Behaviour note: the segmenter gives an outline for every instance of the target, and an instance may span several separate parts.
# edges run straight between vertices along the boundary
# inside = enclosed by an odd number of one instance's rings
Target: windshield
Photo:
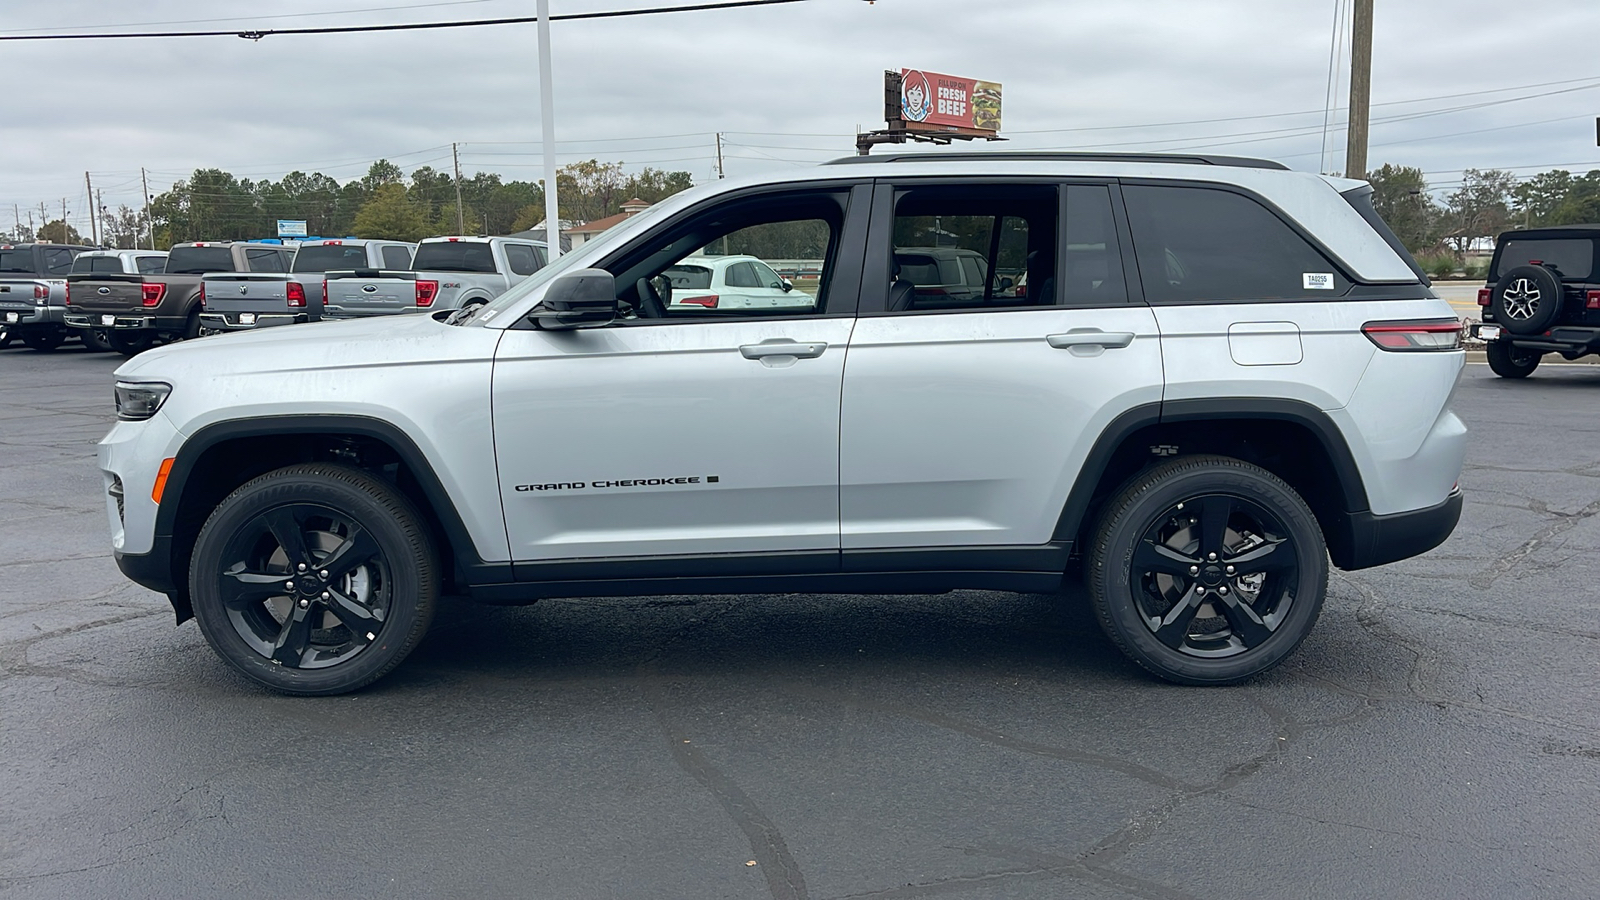
[[[13,274],[32,274],[34,270],[33,255],[31,250],[0,250],[0,273]]]
[[[298,273],[321,273],[336,270],[368,268],[365,248],[357,245],[316,245],[303,246],[298,250],[291,271]]]
[[[230,272],[235,270],[230,249],[226,247],[192,247],[180,246],[172,249],[168,257],[165,270],[167,274],[181,274],[200,275],[216,272]]]
[[[442,241],[419,244],[413,262],[413,270],[418,271],[430,271],[476,273],[493,273],[497,271],[491,245],[484,242],[470,241]]]

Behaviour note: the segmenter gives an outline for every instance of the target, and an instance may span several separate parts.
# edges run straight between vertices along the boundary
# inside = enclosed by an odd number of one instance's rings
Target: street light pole
[[[558,214],[551,48],[548,0],[537,1],[543,158],[544,166],[547,258],[552,261],[560,257],[560,222]]]

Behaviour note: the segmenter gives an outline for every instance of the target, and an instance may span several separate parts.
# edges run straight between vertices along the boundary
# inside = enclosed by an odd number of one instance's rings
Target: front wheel
[[[328,464],[301,464],[268,473],[235,490],[211,513],[196,542],[189,573],[194,614],[209,644],[230,666],[266,687],[294,695],[330,695],[356,690],[383,676],[401,662],[419,642],[430,624],[440,586],[435,554],[416,508],[392,486],[358,469]]]
[[[1486,346],[1486,357],[1492,371],[1500,377],[1518,379],[1525,378],[1536,369],[1542,356],[1541,352],[1515,347],[1507,341],[1489,341]]]
[[[1185,685],[1232,684],[1271,669],[1292,653],[1315,625],[1327,587],[1328,561],[1322,531],[1307,505],[1287,483],[1260,467],[1227,457],[1197,456],[1170,461],[1138,476],[1110,502],[1094,537],[1085,568],[1091,599],[1101,625],[1114,644],[1135,662],[1164,679]]]

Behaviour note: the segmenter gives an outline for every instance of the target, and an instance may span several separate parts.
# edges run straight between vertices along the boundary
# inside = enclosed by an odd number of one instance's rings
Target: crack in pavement
[[[1557,517],[1557,521],[1551,523],[1540,529],[1520,546],[1470,578],[1468,583],[1480,590],[1487,590],[1497,580],[1509,572],[1546,543],[1585,520],[1600,513],[1600,500],[1596,500],[1574,513],[1564,513],[1552,510],[1535,508],[1544,504],[1532,500],[1530,506],[1534,511]]]

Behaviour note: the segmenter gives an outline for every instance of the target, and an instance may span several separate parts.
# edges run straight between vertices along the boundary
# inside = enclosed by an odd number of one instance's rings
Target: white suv
[[[1056,591],[1077,557],[1101,623],[1117,647],[1160,677],[1192,685],[1236,682],[1280,663],[1311,630],[1325,595],[1329,564],[1352,570],[1420,554],[1445,540],[1458,520],[1465,428],[1448,406],[1463,365],[1457,321],[1371,208],[1369,186],[1227,157],[947,153],[843,160],[782,179],[724,180],[674,196],[569,254],[483,308],[195,340],[142,353],[117,371],[118,423],[99,447],[116,558],[129,578],[169,595],[180,623],[192,614],[219,655],[252,679],[290,694],[331,694],[363,686],[396,666],[424,635],[442,591],[502,604],[552,597],[736,592]],[[662,275],[714,242],[724,252],[820,269],[815,305],[773,308],[684,308],[664,302]],[[924,304],[912,282],[893,278],[897,249],[928,246],[936,241],[984,255],[987,288],[963,303]],[[1022,295],[997,283],[1002,271],[1027,280]]]

